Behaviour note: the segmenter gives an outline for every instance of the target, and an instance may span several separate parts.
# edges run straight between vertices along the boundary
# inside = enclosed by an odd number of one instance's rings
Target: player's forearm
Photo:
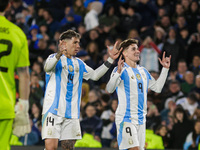
[[[20,67],[16,69],[18,70],[17,71],[19,76],[19,97],[24,100],[25,100],[29,99],[30,87],[29,82],[30,84],[30,80],[29,69],[28,67]]]
[[[108,58],[108,60],[103,64],[101,66],[94,70],[92,74],[93,74],[91,78],[91,79],[95,81],[99,80],[99,78],[101,78],[108,70],[111,66],[114,60],[110,58]]]
[[[154,91],[158,93],[160,93],[161,92],[167,78],[168,72],[169,69],[166,68],[162,68],[161,74],[160,75],[158,79],[157,79],[154,87],[153,90]]]
[[[117,71],[116,73],[114,73],[112,74],[110,79],[106,86],[106,91],[110,92],[108,93],[113,93],[115,90],[117,86],[120,75]]]
[[[53,58],[48,58],[45,63],[44,68],[45,72],[49,72],[53,70],[60,58],[60,56],[56,56],[58,55],[51,57]]]

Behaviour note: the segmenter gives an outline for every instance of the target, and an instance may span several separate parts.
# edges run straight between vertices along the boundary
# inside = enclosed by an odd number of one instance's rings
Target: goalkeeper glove
[[[30,133],[31,129],[30,125],[29,114],[28,115],[29,104],[28,100],[25,100],[19,99],[19,102],[16,104],[15,109],[16,113],[13,125],[13,134],[19,137],[22,136],[23,136],[27,133]]]

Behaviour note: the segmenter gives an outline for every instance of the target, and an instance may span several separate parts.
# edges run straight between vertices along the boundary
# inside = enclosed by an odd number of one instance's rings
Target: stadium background
[[[150,139],[154,138],[163,141],[163,147],[169,149],[182,149],[183,146],[197,149],[200,137],[200,101],[199,97],[200,91],[200,78],[199,74],[200,68],[200,16],[199,1],[191,0],[95,0],[12,0],[11,7],[5,14],[6,18],[13,22],[21,28],[27,36],[29,46],[31,83],[30,104],[30,119],[32,122],[32,132],[24,137],[17,138],[13,136],[11,144],[16,145],[40,145],[44,146],[44,142],[41,139],[40,133],[41,129],[41,110],[45,87],[45,74],[43,70],[43,64],[48,55],[57,51],[57,43],[60,33],[68,29],[73,29],[80,33],[82,37],[81,42],[81,49],[77,56],[94,69],[103,63],[108,57],[106,45],[112,47],[116,40],[121,41],[127,38],[134,38],[139,40],[139,48],[141,52],[141,59],[140,64],[147,68],[156,79],[161,68],[156,58],[161,56],[164,51],[168,55],[172,55],[171,69],[165,86],[161,94],[157,94],[149,90],[148,100],[147,129],[154,132]],[[114,112],[116,108],[116,93],[109,95],[104,89],[113,68],[116,64],[97,82],[89,81],[84,81],[82,92],[81,117],[81,126],[84,133],[92,134],[95,140],[101,142],[103,146],[116,147],[116,136],[113,111]],[[160,146],[155,139],[153,144],[149,139],[146,144],[147,148],[157,149]],[[184,114],[184,118],[181,122],[176,116],[177,111]],[[33,149],[38,147],[22,147],[25,149]],[[16,84],[18,84],[18,76],[15,74]],[[11,149],[16,149],[20,147],[14,147]],[[154,146],[150,147],[151,143]]]

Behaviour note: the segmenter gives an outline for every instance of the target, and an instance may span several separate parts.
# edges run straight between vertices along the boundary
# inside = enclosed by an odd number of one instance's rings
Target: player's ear
[[[124,58],[127,57],[127,51],[125,49],[122,53],[122,54]]]

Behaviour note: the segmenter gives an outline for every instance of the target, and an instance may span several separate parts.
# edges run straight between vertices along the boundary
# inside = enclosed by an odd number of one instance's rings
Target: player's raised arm
[[[120,75],[124,65],[124,60],[122,59],[122,55],[121,55],[118,62],[118,67],[114,68],[114,69],[110,77],[110,79],[106,86],[106,90],[110,93],[113,93],[120,81]]]
[[[57,63],[60,59],[60,58],[62,55],[64,51],[68,51],[66,49],[66,43],[63,39],[62,42],[60,39],[59,43],[59,47],[58,45],[59,51],[55,54],[53,54],[48,57],[45,63],[44,68],[45,72],[49,72],[53,70]]]
[[[155,80],[152,76],[151,78],[153,79],[149,81],[149,88],[154,91],[158,93],[160,93],[163,87],[167,77],[169,68],[170,66],[171,54],[169,57],[165,57],[165,51],[163,54],[162,60],[159,58],[158,58],[160,62],[163,67],[163,68],[159,77],[155,82]]]
[[[118,58],[121,51],[122,50],[118,50],[117,48],[118,42],[115,42],[114,46],[112,50],[107,46],[109,55],[109,57],[106,62],[96,69],[94,70],[88,66],[86,65],[87,74],[86,72],[84,75],[84,79],[91,79],[95,81],[99,80],[99,78],[103,76],[108,70],[111,66],[114,61],[114,60]]]

